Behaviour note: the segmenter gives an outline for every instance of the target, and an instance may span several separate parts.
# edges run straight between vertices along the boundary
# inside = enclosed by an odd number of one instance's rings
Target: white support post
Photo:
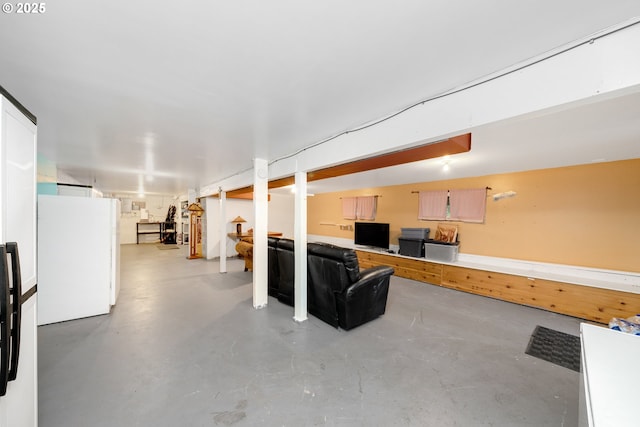
[[[295,172],[295,208],[294,219],[294,290],[294,321],[298,322],[302,322],[308,319],[307,306],[307,176],[306,172]]]
[[[268,164],[266,160],[262,159],[254,159],[254,170],[253,203],[254,210],[253,255],[253,304],[254,308],[262,308],[266,306],[268,302],[268,245],[267,241],[268,225]]]
[[[227,248],[226,217],[226,192],[221,189],[219,191],[219,222],[218,226],[219,234],[219,267],[220,273],[227,273]]]

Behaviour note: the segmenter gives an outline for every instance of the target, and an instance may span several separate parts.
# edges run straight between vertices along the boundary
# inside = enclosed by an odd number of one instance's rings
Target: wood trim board
[[[418,259],[412,259],[379,253],[355,250],[362,268],[378,265],[387,265],[395,268],[395,275],[413,280],[524,305],[583,319],[606,324],[614,317],[625,318],[640,312],[640,294],[631,293],[568,283],[456,266]]]

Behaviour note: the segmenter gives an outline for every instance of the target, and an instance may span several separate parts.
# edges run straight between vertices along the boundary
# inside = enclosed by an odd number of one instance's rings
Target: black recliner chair
[[[290,306],[294,306],[294,264],[295,260],[294,255],[294,240],[283,238],[277,241],[275,252],[278,271],[277,297],[279,301]]]
[[[279,271],[277,259],[277,244],[280,239],[272,237],[268,237],[268,295],[277,298],[279,290]]]
[[[351,329],[376,318],[385,313],[390,277],[394,272],[393,267],[379,266],[360,271],[357,255],[354,250],[328,244],[316,243],[308,243],[308,312],[333,326],[347,330]]]

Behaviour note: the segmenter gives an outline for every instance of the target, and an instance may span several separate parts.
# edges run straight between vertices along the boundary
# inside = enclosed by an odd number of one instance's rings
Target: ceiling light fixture
[[[144,178],[142,174],[139,174],[138,177],[138,197],[143,198],[144,196]]]
[[[449,156],[445,156],[442,160],[442,171],[444,172],[448,172],[450,169],[450,161]]]
[[[290,190],[292,194],[296,194],[296,189],[295,185],[291,185],[290,188]],[[307,197],[312,197],[316,195],[313,193],[306,193]]]

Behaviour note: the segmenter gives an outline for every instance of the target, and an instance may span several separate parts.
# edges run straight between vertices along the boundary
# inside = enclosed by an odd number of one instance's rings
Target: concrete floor
[[[228,260],[228,274],[219,274],[217,261],[186,260],[187,246],[176,250],[160,250],[154,245],[122,245],[122,285],[119,301],[111,314],[39,327],[39,417],[41,426],[253,426],[577,426],[579,385],[579,373],[524,354],[532,331],[539,325],[578,335],[579,319],[393,277],[385,316],[348,332],[337,330],[313,317],[299,324],[292,320],[293,309],[270,297],[267,309],[252,309],[251,272],[243,272],[242,260]]]

